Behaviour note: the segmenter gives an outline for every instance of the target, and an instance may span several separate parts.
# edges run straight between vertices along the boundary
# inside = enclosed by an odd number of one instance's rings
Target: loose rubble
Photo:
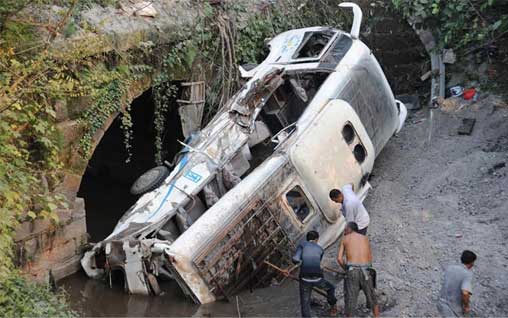
[[[429,127],[428,110],[422,110],[411,114],[407,128],[400,132],[398,138],[393,139],[379,157],[373,172],[371,182],[373,189],[365,203],[373,219],[369,228],[372,241],[375,265],[378,269],[379,287],[395,305],[381,314],[385,316],[437,316],[435,301],[439,290],[442,268],[451,263],[457,263],[461,251],[467,248],[473,250],[479,256],[474,272],[473,310],[477,316],[508,316],[508,279],[506,281],[508,253],[507,243],[508,231],[506,192],[508,188],[508,170],[506,166],[508,159],[508,108],[505,101],[495,96],[487,96],[481,101],[450,113],[434,109],[432,140],[428,143]],[[456,134],[463,118],[476,118],[476,124],[470,136]]]

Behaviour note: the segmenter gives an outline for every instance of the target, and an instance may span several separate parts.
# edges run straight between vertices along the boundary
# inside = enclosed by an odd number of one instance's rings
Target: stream
[[[198,305],[194,303],[182,293],[175,281],[161,283],[161,288],[165,292],[160,296],[152,296],[130,295],[124,292],[122,287],[114,284],[112,289],[105,281],[90,279],[81,271],[58,282],[58,286],[66,290],[72,307],[82,317],[117,317],[121,316],[132,317],[150,316],[183,317],[200,317],[204,316],[211,317],[265,316],[299,316],[299,310],[298,285],[293,282],[286,282],[280,286],[274,286],[262,289],[257,289],[253,291],[245,290],[228,301],[218,301],[212,304]]]

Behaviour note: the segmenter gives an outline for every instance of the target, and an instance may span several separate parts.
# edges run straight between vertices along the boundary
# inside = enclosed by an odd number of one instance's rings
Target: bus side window
[[[285,196],[288,204],[292,209],[299,221],[303,223],[306,218],[311,214],[311,205],[308,200],[304,192],[299,185],[297,185],[287,192]]]
[[[342,136],[345,141],[349,146],[352,151],[355,158],[359,164],[362,164],[365,160],[367,156],[367,152],[362,142],[356,132],[351,122],[347,122],[343,127],[342,132]]]

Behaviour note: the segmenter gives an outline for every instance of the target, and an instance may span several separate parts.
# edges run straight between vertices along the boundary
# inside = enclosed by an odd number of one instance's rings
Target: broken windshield
[[[307,32],[305,33],[304,38],[300,46],[292,57],[294,59],[319,59],[321,55],[325,52],[328,47],[332,39],[334,39],[337,32],[332,30],[323,30],[325,31]]]

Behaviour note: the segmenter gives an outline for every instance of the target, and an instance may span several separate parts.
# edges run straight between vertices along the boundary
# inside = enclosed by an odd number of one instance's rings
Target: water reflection
[[[125,294],[121,286],[115,285],[111,289],[107,283],[87,278],[85,274],[81,272],[69,277],[59,282],[59,286],[61,286],[68,292],[72,307],[82,316],[91,317],[117,316],[138,317],[144,316],[189,317],[238,317],[238,307],[242,316],[294,316],[299,315],[298,287],[294,283],[289,283],[282,286],[259,289],[252,292],[246,291],[229,301],[221,301],[201,306],[195,304],[183,294],[175,282],[169,282],[161,284],[164,294],[158,297],[149,296],[131,295]]]

